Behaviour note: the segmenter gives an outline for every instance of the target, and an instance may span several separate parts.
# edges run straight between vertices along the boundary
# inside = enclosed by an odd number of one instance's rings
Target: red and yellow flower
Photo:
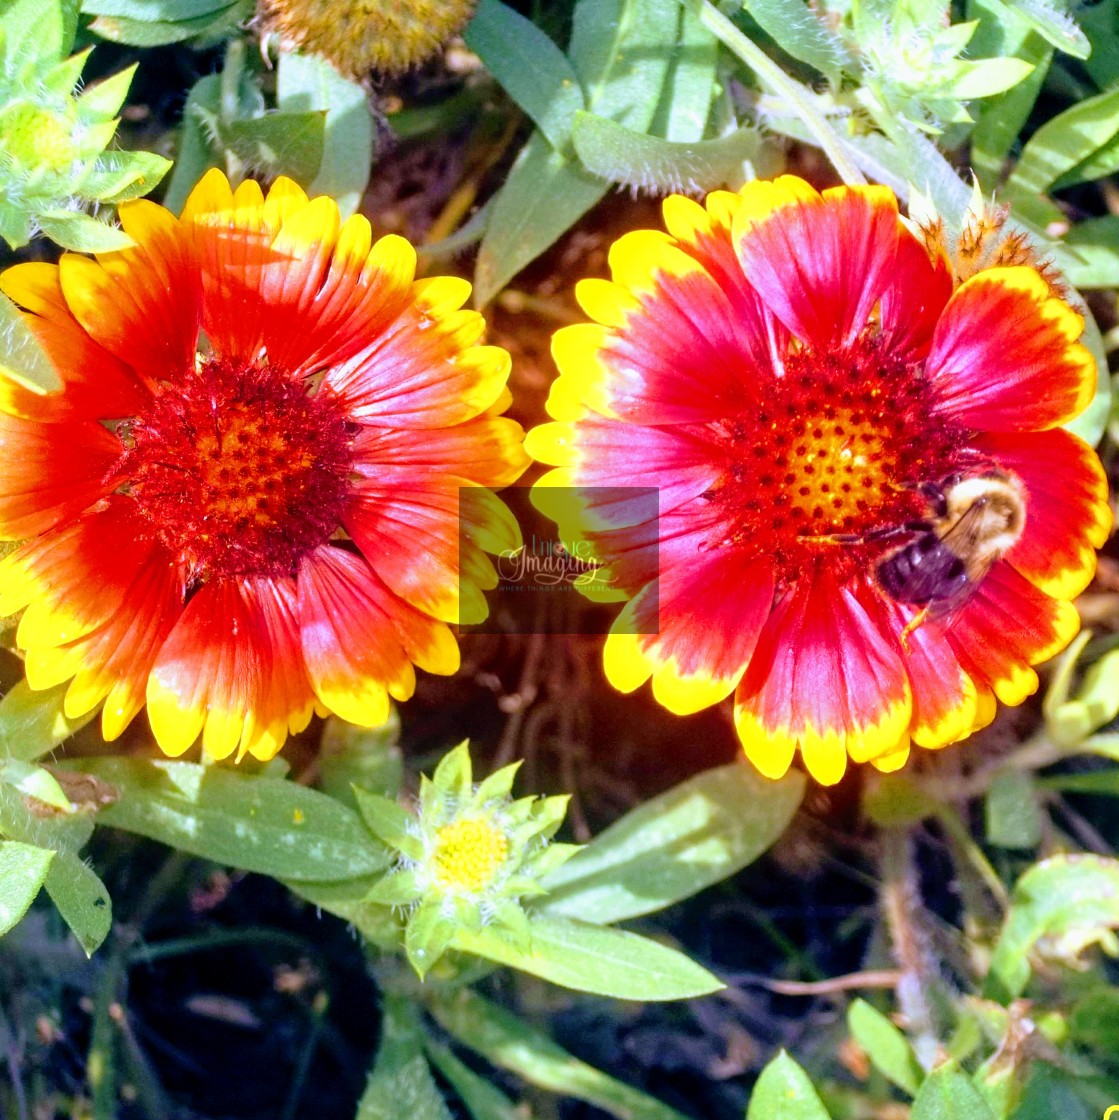
[[[414,665],[442,675],[456,671],[460,654],[448,623],[475,620],[486,613],[481,589],[497,582],[487,551],[517,547],[517,524],[487,488],[511,483],[526,465],[519,425],[503,417],[510,357],[500,348],[479,344],[485,322],[463,306],[470,284],[455,278],[415,279],[416,253],[402,237],[372,239],[369,221],[358,215],[341,222],[337,206],[280,178],[265,197],[254,181],[232,188],[215,170],[195,188],[180,218],[146,200],[120,206],[121,223],[136,247],[91,258],[66,253],[58,264],[22,263],[0,275],[0,288],[18,304],[65,381],[61,394],[40,397],[5,379],[0,387],[0,538],[25,542],[0,562],[0,615],[23,611],[16,635],[33,689],[69,682],[64,709],[74,719],[101,707],[104,737],[115,739],[145,705],[162,751],[181,755],[200,737],[209,755],[270,757],[317,712],[375,726],[415,688]]]
[[[663,205],[667,233],[640,230],[621,237],[610,251],[611,280],[583,280],[576,295],[593,322],[560,330],[552,347],[560,372],[547,405],[554,422],[528,434],[529,453],[556,467],[537,484],[533,498],[544,512],[559,510],[578,492],[585,506],[560,532],[589,539],[614,580],[630,597],[605,644],[605,670],[612,684],[627,693],[651,678],[654,697],[674,713],[692,713],[735,694],[735,722],[745,753],[765,775],[782,776],[799,750],[808,770],[823,784],[840,780],[850,759],[890,771],[903,764],[912,744],[933,749],[964,738],[992,719],[997,700],[1016,705],[1038,687],[1034,666],[1064,647],[1079,625],[1070,599],[1087,586],[1111,522],[1104,474],[1091,448],[1059,426],[1081,413],[1094,394],[1096,363],[1078,340],[1084,323],[1038,269],[1024,263],[985,268],[964,280],[932,242],[909,231],[889,190],[877,186],[818,192],[793,176],[708,195],[705,206],[674,196]],[[929,517],[922,485],[994,471],[1016,479],[1028,507],[1024,532],[957,611],[926,619],[886,593],[874,573],[893,543],[884,531]],[[647,503],[622,501],[617,487],[656,486],[660,517],[649,519]]]

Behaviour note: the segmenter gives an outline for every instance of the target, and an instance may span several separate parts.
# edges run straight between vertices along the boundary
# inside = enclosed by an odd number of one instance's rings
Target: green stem
[[[846,154],[839,140],[813,102],[811,92],[790,77],[708,0],[678,0],[696,15],[707,29],[755,72],[759,79],[787,101],[811,132],[816,141],[831,161],[843,181],[849,185],[866,185],[867,179]]]

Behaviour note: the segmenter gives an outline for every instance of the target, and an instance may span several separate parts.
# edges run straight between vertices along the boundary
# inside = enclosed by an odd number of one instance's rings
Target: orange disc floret
[[[799,752],[811,774],[827,785],[841,779],[849,759],[892,771],[904,763],[912,744],[933,749],[964,738],[993,718],[996,700],[1017,705],[1038,686],[1033,666],[1064,647],[1079,627],[1070,599],[1086,587],[1111,524],[1105,477],[1093,450],[1059,427],[1083,411],[1095,391],[1096,364],[1079,340],[1084,322],[1035,266],[997,263],[962,278],[902,222],[894,194],[883,187],[842,187],[820,193],[798,178],[785,176],[709,195],[704,205],[674,195],[663,204],[667,233],[640,230],[618,239],[609,253],[611,280],[583,280],[575,293],[591,321],[557,331],[552,348],[560,371],[548,401],[551,422],[528,434],[529,453],[554,467],[533,490],[537,506],[556,515],[565,536],[588,538],[614,583],[630,596],[605,644],[605,673],[616,687],[629,692],[651,679],[655,699],[675,713],[691,713],[734,694],[735,723],[746,754],[764,774],[780,777]],[[633,485],[633,464],[660,498],[653,519],[649,503],[620,501],[618,489]],[[979,514],[997,490],[1010,510],[1006,524]]]
[[[5,381],[0,406],[0,538],[24,542],[0,562],[0,614],[23,612],[16,632],[33,689],[69,682],[64,709],[74,719],[101,707],[104,734],[115,739],[146,704],[156,740],[168,755],[182,754],[200,737],[208,755],[268,758],[318,710],[370,727],[387,718],[390,700],[412,695],[416,666],[443,675],[457,670],[459,648],[447,624],[485,616],[483,589],[497,578],[477,539],[499,550],[518,546],[517,525],[490,489],[515,481],[527,463],[517,423],[499,416],[510,366],[506,351],[479,343],[485,322],[463,306],[470,286],[457,278],[415,279],[415,252],[395,235],[374,242],[366,218],[341,219],[336,205],[280,178],[266,195],[250,180],[233,191],[221,172],[211,171],[191,194],[180,220],[149,201],[122,204],[121,221],[136,247],[91,258],[66,253],[58,265],[20,264],[0,275],[0,288],[17,303],[65,382],[62,393],[41,397]],[[460,536],[460,523],[487,529]]]

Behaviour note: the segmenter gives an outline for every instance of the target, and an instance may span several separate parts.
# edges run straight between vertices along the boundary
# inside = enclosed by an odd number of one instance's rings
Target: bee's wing
[[[944,545],[964,562],[969,579],[975,583],[981,580],[993,565],[997,555],[985,546],[984,531],[985,502],[979,501],[969,507],[941,538]]]

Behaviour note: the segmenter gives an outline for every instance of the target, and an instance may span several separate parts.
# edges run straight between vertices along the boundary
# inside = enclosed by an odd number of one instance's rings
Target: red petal
[[[912,360],[924,359],[928,353],[937,323],[952,293],[952,276],[943,256],[932,262],[926,249],[905,227],[899,230],[897,257],[881,296],[880,320],[885,348],[889,353]]]
[[[5,379],[3,409],[11,414],[47,421],[75,418],[105,419],[132,416],[141,408],[147,396],[146,390],[130,367],[92,339],[74,317],[65,301],[59,280],[58,266],[42,263],[26,263],[14,266],[0,275],[0,289],[25,310],[25,320],[50,358],[64,386],[64,391],[44,396],[30,392]]]
[[[691,535],[663,543],[661,553],[661,576],[626,606],[612,628],[604,652],[607,677],[622,691],[632,691],[652,674],[654,695],[661,704],[677,714],[689,714],[724,699],[735,688],[748,664],[764,624],[772,608],[774,581],[772,566],[767,558],[744,563],[726,550],[703,550],[701,539]]]
[[[768,196],[779,181],[768,186],[762,214],[755,214],[749,184],[741,192],[745,202],[735,219],[734,234],[744,274],[772,311],[796,337],[817,348],[826,349],[853,341],[866,324],[873,308],[882,296],[895,265],[900,225],[895,194],[885,187],[841,187],[826,191],[818,198],[807,197],[801,190],[774,205]]]
[[[850,587],[840,587],[826,570],[818,570],[806,586],[797,586],[779,605],[765,627],[736,696],[736,725],[747,755],[763,773],[774,778],[784,773],[798,747],[810,772],[823,784],[835,784],[844,774],[848,755],[860,762],[895,753],[905,747],[912,706],[909,682],[888,621],[868,595],[865,606]]]
[[[270,658],[271,639],[253,597],[234,579],[204,584],[190,600],[159,654],[148,681],[147,698],[149,717],[156,740],[167,755],[177,756],[186,751],[202,732],[204,752],[216,758],[226,758],[241,744],[248,722],[259,708]]]
[[[77,515],[110,492],[114,485],[109,476],[123,449],[116,436],[96,421],[81,421],[47,424],[24,420],[0,413],[0,539],[18,540],[34,536]]]
[[[365,477],[384,480],[424,480],[430,483],[440,476],[468,480],[481,486],[500,488],[508,485],[518,478],[529,461],[523,450],[523,430],[515,421],[500,417],[475,419],[448,429],[413,429],[364,427],[353,442],[355,470]]]
[[[937,326],[926,368],[938,393],[937,411],[954,422],[981,431],[1025,431],[1052,428],[1071,419],[1085,409],[1096,388],[1096,364],[1090,353],[1076,341],[1083,329],[1083,319],[1063,301],[1051,297],[1048,285],[1033,268],[1018,266],[985,270],[964,283],[951,298]]]
[[[143,706],[146,679],[163,642],[182,610],[183,582],[165,550],[147,538],[127,499],[114,497],[103,508],[35,540],[4,560],[0,573],[0,606],[7,613],[27,605],[18,632],[18,641],[27,651],[27,674],[32,687],[49,687],[73,677],[66,699],[66,714],[78,718],[105,701],[103,724],[106,738],[115,739]]]
[[[69,310],[90,336],[122,361],[128,364],[144,382],[172,380],[193,367],[198,331],[201,321],[201,278],[182,227],[170,213],[156,204],[141,200],[120,207],[122,225],[138,244],[134,247],[101,255],[95,260],[74,254],[64,254],[59,263],[59,280]]]
[[[1037,676],[1030,666],[1044,661],[1064,648],[1079,629],[1079,616],[1072,604],[1050,598],[1005,561],[999,561],[984,578],[971,600],[947,621],[947,637],[963,668],[972,676],[989,684],[1002,702],[1009,705],[1019,704],[1037,689]]]
[[[361,558],[334,546],[322,546],[305,561],[298,578],[300,633],[307,669],[316,696],[323,705],[349,721],[365,726],[377,726],[388,717],[390,696],[405,700],[413,692],[415,680],[410,657],[435,672],[453,672],[458,666],[457,646],[445,625],[426,618],[392,593]]]

